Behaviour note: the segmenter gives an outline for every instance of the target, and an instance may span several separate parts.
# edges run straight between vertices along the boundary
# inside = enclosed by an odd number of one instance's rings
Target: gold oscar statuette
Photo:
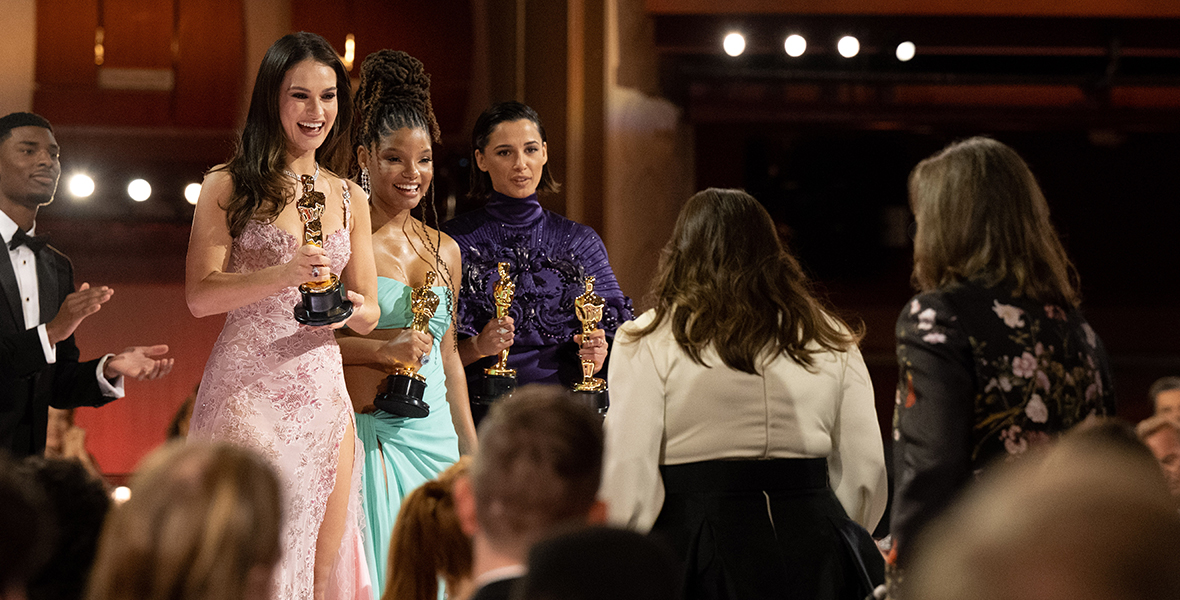
[[[322,278],[300,284],[299,289],[303,302],[294,308],[295,320],[307,325],[320,326],[341,322],[351,316],[353,309],[352,303],[346,299],[344,291],[336,274],[328,272],[320,274]],[[325,194],[313,189],[320,170],[317,165],[315,175],[305,175],[298,176],[288,171],[287,174],[297,179],[302,185],[302,196],[296,201],[296,207],[304,227],[303,243],[323,247],[321,217],[325,208]]]
[[[493,289],[493,298],[496,309],[496,318],[500,319],[507,315],[514,297],[515,285],[508,275],[509,263],[499,262],[498,267],[500,277]],[[506,367],[509,351],[506,347],[499,353],[497,363],[492,367],[485,369],[485,374],[500,376],[515,377],[516,371]]]
[[[583,340],[587,339],[597,328],[598,324],[602,319],[605,306],[605,300],[593,292],[594,276],[588,276],[585,280],[585,291],[574,300],[575,311],[578,319],[581,323]],[[583,380],[574,384],[573,390],[579,392],[602,392],[606,390],[606,383],[603,379],[593,377],[594,371],[594,362],[582,359],[581,364],[583,376]]]
[[[510,349],[506,348],[499,352],[497,362],[492,366],[484,370],[485,375],[480,381],[474,394],[474,400],[476,404],[489,405],[499,398],[511,396],[516,386],[516,371],[507,367],[507,360]],[[508,315],[515,293],[515,284],[509,276],[510,264],[505,261],[498,263],[499,280],[493,285],[493,300],[495,307],[495,318],[499,319]]]
[[[429,406],[423,399],[426,386],[425,378],[418,373],[420,365],[399,365],[393,369],[387,378],[383,389],[374,400],[374,405],[379,409],[397,416],[416,418],[426,417],[429,413]],[[440,302],[439,295],[432,290],[436,277],[435,271],[431,271],[426,274],[425,283],[421,286],[412,289],[410,310],[412,317],[410,329],[429,334],[429,322],[434,315]]]

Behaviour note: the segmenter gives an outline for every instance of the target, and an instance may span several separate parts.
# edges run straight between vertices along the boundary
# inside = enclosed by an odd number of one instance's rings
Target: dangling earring
[[[360,185],[367,195],[371,193],[369,175],[367,167],[362,167],[360,175]]]

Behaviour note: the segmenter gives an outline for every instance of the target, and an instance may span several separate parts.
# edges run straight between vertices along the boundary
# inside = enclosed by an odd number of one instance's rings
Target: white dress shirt
[[[40,313],[39,288],[37,277],[36,254],[25,244],[9,250],[8,246],[19,226],[4,212],[0,210],[0,236],[7,251],[15,274],[21,300],[26,329],[37,329],[47,364],[54,364],[56,360],[56,347],[49,341],[45,324],[41,322]],[[105,397],[120,398],[124,397],[123,376],[117,377],[113,383],[102,375],[107,360],[115,355],[107,354],[99,361],[96,371],[99,387]],[[34,235],[35,225],[26,234]]]
[[[675,341],[667,318],[655,332],[636,340],[634,333],[654,320],[653,310],[620,327],[612,349],[608,376],[612,404],[605,420],[605,455],[601,498],[607,502],[611,523],[645,532],[651,529],[663,505],[664,491],[658,466],[724,459],[827,458],[830,485],[849,517],[871,531],[882,516],[887,498],[887,481],[882,441],[870,378],[859,349],[813,354],[814,365],[810,370],[784,355],[763,359],[758,376],[727,368],[711,347],[701,354],[711,368],[693,362]]]

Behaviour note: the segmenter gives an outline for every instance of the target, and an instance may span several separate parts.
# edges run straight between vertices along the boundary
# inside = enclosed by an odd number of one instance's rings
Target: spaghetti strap
[[[351,220],[351,210],[350,201],[351,197],[350,190],[350,183],[348,179],[342,179],[343,185],[342,193],[344,214],[344,221],[345,227],[351,230],[352,225]]]

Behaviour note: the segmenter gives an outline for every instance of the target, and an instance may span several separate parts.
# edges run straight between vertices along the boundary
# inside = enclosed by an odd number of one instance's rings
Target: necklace
[[[315,169],[314,174],[310,176],[304,175],[302,177],[291,171],[285,169],[283,172],[294,179],[298,182],[303,181],[305,184],[307,179],[310,179],[313,185],[318,178],[320,170],[318,163],[315,163]]]

